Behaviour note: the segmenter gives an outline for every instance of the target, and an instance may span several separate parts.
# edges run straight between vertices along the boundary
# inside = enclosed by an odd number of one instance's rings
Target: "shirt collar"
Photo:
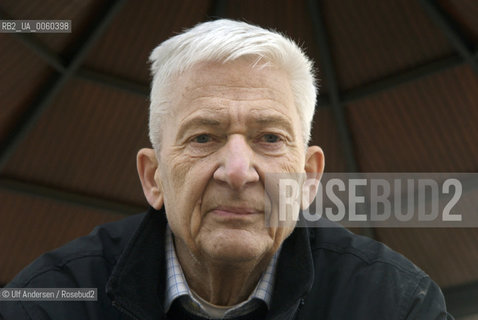
[[[165,246],[166,251],[167,281],[164,309],[167,312],[175,299],[182,297],[183,305],[190,311],[199,315],[208,316],[209,315],[202,303],[196,299],[188,285],[176,254],[174,246],[172,233],[168,225],[166,232],[166,241]],[[269,309],[274,284],[277,259],[279,255],[280,248],[274,255],[253,291],[247,300],[237,305],[226,311],[225,318],[246,314],[254,310],[258,307],[258,301],[263,301]]]

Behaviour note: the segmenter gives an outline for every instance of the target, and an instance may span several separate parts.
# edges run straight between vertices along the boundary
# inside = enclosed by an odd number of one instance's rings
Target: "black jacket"
[[[438,286],[422,271],[402,256],[382,244],[367,238],[355,235],[341,227],[336,226],[332,228],[297,228],[284,243],[277,265],[275,287],[267,319],[368,319],[418,319],[422,320],[447,318],[443,296]],[[8,320],[35,319],[83,319],[166,319],[163,309],[165,289],[165,267],[164,240],[166,221],[164,212],[151,209],[145,214],[137,215],[115,222],[96,227],[90,235],[75,240],[58,249],[45,254],[24,269],[7,287],[21,288],[72,287],[98,288],[98,302],[93,302],[19,302],[0,302],[0,314]]]

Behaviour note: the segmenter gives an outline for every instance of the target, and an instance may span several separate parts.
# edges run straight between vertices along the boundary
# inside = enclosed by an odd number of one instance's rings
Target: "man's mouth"
[[[213,213],[217,215],[228,217],[247,216],[255,214],[261,214],[262,212],[253,208],[247,207],[225,206],[220,206],[212,210]]]

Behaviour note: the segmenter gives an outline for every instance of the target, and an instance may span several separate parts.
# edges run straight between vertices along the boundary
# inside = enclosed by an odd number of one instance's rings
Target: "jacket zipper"
[[[301,298],[299,302],[298,306],[296,310],[295,315],[293,318],[294,319],[298,319],[299,314],[301,309],[304,304],[305,303],[303,298]]]

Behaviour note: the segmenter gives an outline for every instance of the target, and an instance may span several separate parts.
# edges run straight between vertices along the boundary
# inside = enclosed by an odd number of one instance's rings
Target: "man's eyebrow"
[[[221,122],[215,119],[210,118],[206,116],[197,116],[187,120],[180,124],[178,134],[177,132],[177,137],[180,138],[184,135],[187,130],[192,127],[217,127],[221,125]]]
[[[264,126],[269,125],[273,125],[282,127],[291,133],[293,132],[292,124],[290,120],[287,118],[283,116],[273,115],[261,115],[257,117],[254,117],[252,121],[256,123],[257,124]]]

